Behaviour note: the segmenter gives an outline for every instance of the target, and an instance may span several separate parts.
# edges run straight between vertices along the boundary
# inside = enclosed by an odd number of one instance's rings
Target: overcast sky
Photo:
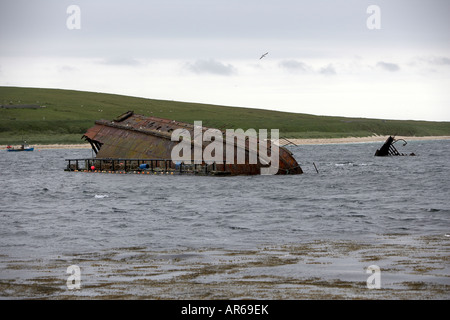
[[[0,0],[0,85],[72,89],[122,94],[151,98],[268,109],[311,114],[394,119],[450,121],[450,1],[446,0],[318,0],[314,1],[290,0],[145,0],[110,1],[102,0]],[[79,14],[71,9],[71,5],[79,6]]]

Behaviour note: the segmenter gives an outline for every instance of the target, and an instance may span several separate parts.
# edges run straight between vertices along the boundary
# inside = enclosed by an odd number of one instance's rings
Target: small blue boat
[[[21,146],[22,147],[16,148],[9,146],[7,146],[7,151],[10,152],[30,151],[34,151],[34,147],[30,147],[25,141]]]

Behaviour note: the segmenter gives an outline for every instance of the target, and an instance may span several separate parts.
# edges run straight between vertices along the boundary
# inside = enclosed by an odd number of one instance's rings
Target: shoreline
[[[357,143],[370,143],[377,142],[384,143],[389,136],[387,135],[385,136],[354,137],[336,138],[315,138],[301,139],[295,138],[291,139],[287,139],[288,141],[281,139],[281,145],[292,145],[292,143],[296,145],[307,145],[334,144]],[[422,136],[418,137],[414,136],[395,136],[396,139],[403,139],[407,141],[415,141],[438,140],[449,140],[450,136]]]
[[[280,145],[292,145],[292,143],[296,145],[309,145],[332,144],[359,143],[366,143],[377,142],[384,143],[389,136],[371,136],[369,137],[357,137],[335,138],[310,138],[304,139],[294,138],[286,140],[280,138]],[[49,149],[91,149],[91,144],[35,144],[37,145],[30,144],[30,146],[40,150]],[[409,141],[442,140],[450,140],[450,136],[424,136],[420,137],[412,136],[396,136],[396,139],[404,139],[408,142]],[[6,150],[7,145],[0,145],[0,150]],[[16,148],[20,147],[20,145],[11,145]]]
[[[34,147],[35,151],[37,149],[41,150],[48,149],[91,149],[91,145],[89,144],[47,144],[49,145],[43,144],[29,144],[30,147]],[[7,145],[0,145],[0,150],[6,150]],[[15,148],[18,148],[22,145],[10,145]]]

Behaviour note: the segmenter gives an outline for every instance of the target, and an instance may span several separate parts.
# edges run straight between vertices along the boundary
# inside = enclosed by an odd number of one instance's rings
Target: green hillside
[[[245,108],[149,99],[110,94],[66,90],[11,87],[0,87],[0,105],[6,106],[19,105],[37,105],[46,107],[34,109],[0,108],[0,144],[18,144],[24,139],[34,144],[67,143],[82,143],[81,135],[99,119],[112,119],[129,110],[133,110],[137,113],[192,123],[197,120],[203,121],[203,126],[234,129],[241,128],[245,130],[249,128],[279,129],[281,137],[292,138],[325,138],[355,136],[388,135],[418,136],[443,135],[450,135],[450,122],[405,121],[321,116]]]

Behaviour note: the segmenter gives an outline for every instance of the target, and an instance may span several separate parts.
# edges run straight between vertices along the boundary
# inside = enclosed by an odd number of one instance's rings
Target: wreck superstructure
[[[382,157],[387,156],[406,156],[406,154],[402,153],[400,153],[394,145],[395,143],[399,141],[403,141],[404,142],[403,146],[404,146],[408,143],[403,139],[395,139],[395,136],[389,136],[381,148],[376,150],[375,155],[376,156]],[[411,152],[410,156],[415,156],[415,154]]]
[[[178,145],[181,141],[172,141],[172,133],[178,129],[185,131],[193,138],[199,129],[203,133],[210,129],[218,130],[218,129],[203,127],[199,128],[192,124],[166,119],[136,114],[131,110],[111,121],[105,120],[98,120],[92,128],[88,129],[83,138],[90,143],[97,159],[142,159],[163,160],[167,168],[167,162],[171,157],[173,148]],[[220,160],[210,165],[214,172],[232,175],[254,175],[261,174],[261,168],[267,168],[270,164],[264,158],[258,157],[256,162],[249,162],[250,154],[257,154],[263,143],[271,154],[273,145],[271,140],[257,141],[256,145],[250,142],[250,138],[245,136],[245,145],[235,145],[234,161],[230,161],[224,157]],[[303,171],[289,150],[277,145],[278,155],[278,174],[301,174]],[[245,152],[245,163],[239,162],[237,158],[238,151]],[[180,164],[170,160],[169,167],[175,170]],[[204,151],[211,141],[201,141],[201,147]],[[223,150],[225,150],[225,131],[219,130],[223,136]],[[194,138],[189,142],[194,151]]]

